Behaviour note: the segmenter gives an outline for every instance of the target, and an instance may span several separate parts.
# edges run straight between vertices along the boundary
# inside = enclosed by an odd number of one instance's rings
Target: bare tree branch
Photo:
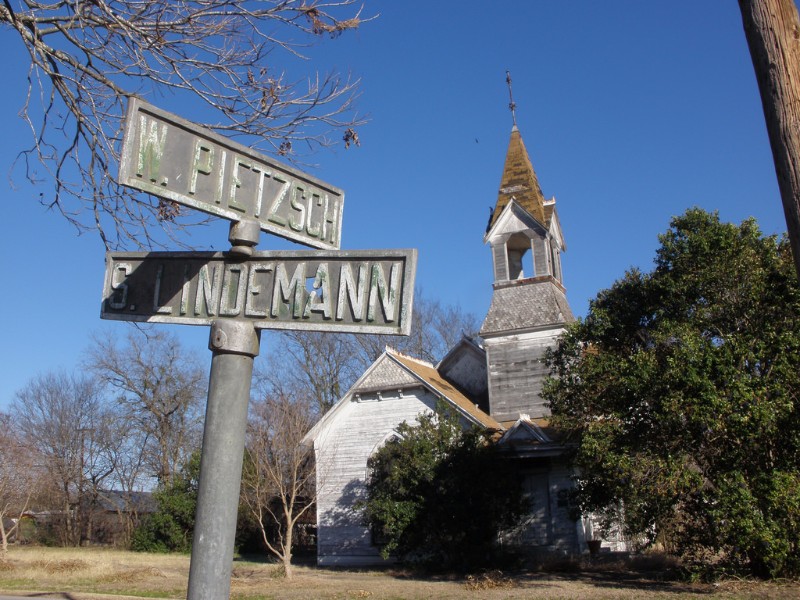
[[[335,37],[365,22],[354,0],[199,0],[183,2],[136,0],[61,0],[48,3],[20,0],[18,10],[7,0],[0,7],[0,28],[15,31],[30,56],[26,98],[19,114],[31,128],[32,144],[20,152],[16,166],[30,183],[52,185],[52,193],[42,193],[40,202],[57,210],[80,230],[97,229],[107,247],[161,246],[162,230],[172,239],[180,229],[197,222],[157,199],[121,187],[115,175],[126,95],[169,94],[195,101],[199,113],[206,116],[203,125],[230,136],[243,136],[262,151],[293,156],[298,142],[304,142],[310,151],[333,144],[337,135],[351,142],[358,137],[353,129],[364,122],[353,109],[359,81],[334,73],[293,79],[277,65],[283,60],[305,59],[304,49],[323,37]]]
[[[0,563],[4,562],[7,558],[9,540],[16,534],[18,535],[22,517],[28,506],[34,489],[34,452],[24,444],[14,427],[9,415],[0,412]]]
[[[125,347],[120,348],[113,340],[95,337],[86,365],[103,382],[110,385],[119,395],[117,399],[126,412],[130,429],[138,433],[142,442],[143,460],[149,469],[149,474],[162,483],[168,482],[198,444],[201,420],[201,401],[206,388],[205,374],[194,355],[186,351],[174,337],[161,331],[146,329],[132,329]]]
[[[418,289],[415,295],[412,329],[409,336],[369,334],[342,334],[283,331],[266,354],[267,366],[259,368],[256,374],[257,383],[265,395],[295,394],[300,393],[313,399],[318,416],[323,414],[337,402],[369,365],[378,358],[388,345],[399,351],[434,363],[441,359],[464,335],[476,335],[480,323],[473,314],[464,312],[459,306],[443,306],[439,301],[428,298]]]
[[[285,577],[292,578],[292,551],[297,525],[303,515],[313,507],[314,487],[314,467],[309,449],[299,443],[313,424],[314,409],[310,400],[301,396],[278,395],[261,399],[253,403],[248,428],[248,438],[242,484],[242,500],[258,523],[263,542],[269,550],[282,561]],[[267,532],[275,532],[274,537]]]
[[[91,514],[103,483],[112,474],[113,468],[108,459],[107,443],[113,434],[113,418],[101,401],[100,388],[96,380],[88,377],[76,377],[61,373],[46,373],[35,378],[17,393],[11,406],[11,414],[25,445],[36,453],[51,489],[49,505],[62,520],[57,524],[63,545],[76,545],[91,538]]]

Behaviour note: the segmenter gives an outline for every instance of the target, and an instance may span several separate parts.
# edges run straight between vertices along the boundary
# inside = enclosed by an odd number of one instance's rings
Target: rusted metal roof
[[[397,352],[387,348],[387,355],[402,365],[416,376],[426,385],[469,416],[476,422],[489,429],[503,430],[502,425],[492,417],[480,409],[473,401],[442,377],[432,365]]]
[[[566,324],[575,320],[562,287],[551,277],[516,281],[507,286],[495,288],[489,310],[480,331],[482,336],[515,330],[527,330]]]
[[[512,198],[532,216],[542,224],[548,226],[553,211],[552,207],[546,210],[544,197],[534,170],[520,133],[515,125],[512,130],[496,205],[487,227],[487,232],[493,226],[495,221]]]

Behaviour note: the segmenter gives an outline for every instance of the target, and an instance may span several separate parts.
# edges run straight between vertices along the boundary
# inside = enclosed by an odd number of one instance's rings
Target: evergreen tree
[[[633,269],[592,301],[586,319],[575,323],[549,358],[554,377],[544,391],[551,405],[555,425],[569,431],[576,445],[577,495],[581,509],[614,518],[622,510],[625,531],[649,543],[658,538],[668,548],[697,565],[714,570],[729,569],[772,577],[800,574],[800,344],[800,294],[787,240],[763,235],[752,218],[739,225],[721,223],[718,216],[694,208],[672,222],[657,251],[655,270],[648,274]]]
[[[131,544],[133,550],[153,552],[190,552],[194,527],[200,465],[200,452],[195,452],[190,458],[189,462],[170,480],[157,490],[154,495],[158,508],[156,512],[146,517],[134,532]]]
[[[422,413],[415,424],[402,423],[397,429],[397,434],[368,460],[369,477],[365,514],[376,540],[383,543],[382,552],[383,557],[395,555],[405,562],[447,569],[472,569],[488,565],[496,556],[496,544],[502,532],[513,527],[526,510],[518,477],[510,464],[500,458],[484,432],[475,428],[464,429],[458,416],[440,404],[434,413]]]

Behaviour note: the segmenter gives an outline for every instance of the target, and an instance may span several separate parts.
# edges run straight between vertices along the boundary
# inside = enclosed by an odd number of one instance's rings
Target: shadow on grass
[[[543,589],[557,587],[559,581],[580,583],[601,589],[633,590],[643,592],[685,594],[714,594],[713,586],[691,583],[681,579],[677,562],[663,555],[648,555],[636,556],[620,553],[593,558],[585,557],[553,557],[530,560],[526,566],[507,569],[488,569],[477,573],[447,572],[409,568],[396,565],[385,565],[359,568],[331,567],[318,568],[311,562],[308,566],[314,570],[359,573],[377,572],[398,580],[415,581],[437,581],[458,583],[463,582],[469,589],[518,588],[530,588]]]
[[[45,592],[40,593],[35,593],[27,594],[23,597],[28,598],[38,598],[53,599],[72,600],[76,600],[76,596],[69,593]]]

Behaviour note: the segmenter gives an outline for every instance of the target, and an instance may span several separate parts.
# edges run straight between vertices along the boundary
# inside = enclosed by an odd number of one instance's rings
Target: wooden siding
[[[563,284],[563,277],[561,269],[560,251],[555,241],[551,239],[550,245],[552,253],[553,267],[553,275],[559,282]]]
[[[364,394],[360,402],[352,401],[317,439],[316,448],[318,487],[317,504],[318,540],[318,565],[363,565],[383,563],[378,548],[372,545],[369,529],[363,522],[361,512],[354,507],[355,503],[364,498],[367,460],[372,453],[393,434],[396,427],[403,421],[413,422],[421,412],[433,409],[437,398],[420,388],[402,392],[402,397],[395,391],[384,391],[379,401],[376,394]]]
[[[548,370],[543,360],[547,348],[554,346],[562,330],[559,329],[545,335],[515,335],[485,340],[484,344],[487,355],[489,386],[490,415],[499,421],[516,421],[521,414],[527,414],[532,418],[548,416],[549,412],[540,396],[543,381],[548,376]]]
[[[468,349],[454,356],[445,364],[439,365],[439,370],[443,377],[472,396],[479,398],[485,397],[488,389],[485,353],[475,350]]]

